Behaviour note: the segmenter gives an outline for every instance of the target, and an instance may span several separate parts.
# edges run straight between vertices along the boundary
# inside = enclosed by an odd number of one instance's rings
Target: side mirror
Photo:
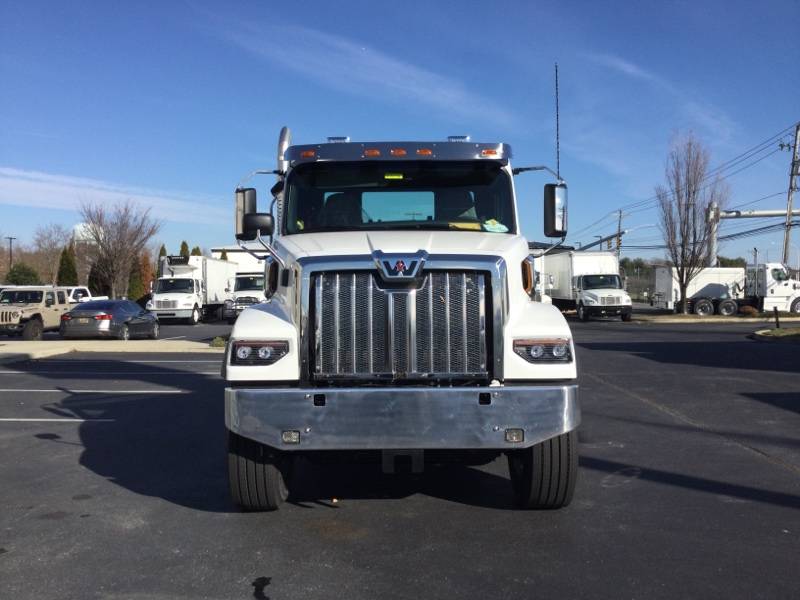
[[[546,237],[565,237],[567,233],[567,186],[563,183],[557,184],[546,184],[544,187],[544,232]]]
[[[254,240],[258,235],[272,237],[274,230],[274,223],[273,216],[268,213],[252,213],[244,216],[243,225],[243,236],[238,239]]]
[[[251,240],[255,238],[255,234],[247,236],[244,222],[246,215],[255,214],[257,210],[257,201],[256,190],[253,188],[238,188],[235,192],[235,238],[241,240]]]

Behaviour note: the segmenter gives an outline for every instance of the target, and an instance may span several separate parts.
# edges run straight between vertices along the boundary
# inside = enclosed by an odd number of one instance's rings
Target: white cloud
[[[409,63],[350,39],[307,28],[293,26],[269,27],[256,27],[249,24],[240,24],[223,35],[229,42],[263,59],[300,74],[320,84],[342,92],[362,97],[367,101],[376,99],[426,110],[434,109],[444,115],[453,115],[460,118],[480,118],[508,126],[513,120],[512,115],[492,100],[472,90],[462,82]]]
[[[735,123],[724,111],[699,98],[691,91],[682,89],[668,80],[616,55],[597,53],[586,53],[582,55],[594,63],[617,72],[626,76],[646,83],[660,91],[666,92],[671,98],[682,117],[691,125],[696,127],[713,139],[715,144],[726,143],[731,139],[736,129]]]
[[[0,205],[13,205],[27,207],[77,211],[83,202],[113,204],[130,201],[143,207],[150,207],[152,216],[161,220],[181,223],[218,224],[230,219],[230,211],[227,206],[213,205],[208,198],[198,199],[185,194],[121,185],[94,179],[67,176],[0,166]]]

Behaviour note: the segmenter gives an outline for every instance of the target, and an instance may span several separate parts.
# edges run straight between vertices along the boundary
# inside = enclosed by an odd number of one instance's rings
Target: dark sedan
[[[124,340],[137,337],[157,339],[159,332],[159,324],[156,316],[133,302],[126,300],[100,300],[81,303],[69,312],[61,316],[60,332],[61,338],[113,338]]]

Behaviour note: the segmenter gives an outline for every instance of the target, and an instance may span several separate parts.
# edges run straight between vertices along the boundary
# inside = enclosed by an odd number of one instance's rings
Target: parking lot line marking
[[[160,390],[83,390],[61,389],[42,389],[2,388],[0,393],[57,393],[80,394],[187,394],[191,392],[185,390],[176,390],[172,389]]]
[[[50,423],[57,422],[63,422],[67,423],[76,422],[82,423],[83,422],[114,422],[116,419],[91,419],[69,418],[0,418],[0,422],[46,422]]]
[[[62,374],[71,376],[88,375],[136,375],[159,376],[204,375],[220,375],[219,371],[175,371],[165,372],[161,371],[157,372],[153,371],[78,371],[56,370],[32,370],[28,371],[20,370],[2,370],[0,375],[9,375]]]
[[[183,339],[187,337],[185,336],[174,336],[176,337],[160,338],[162,340],[172,340]]]
[[[130,359],[126,360],[104,359],[88,359],[58,360],[54,360],[46,359],[36,359],[32,362],[40,363],[55,364],[75,364],[98,363],[111,363],[134,364],[158,364],[162,363],[191,364],[218,364],[222,362],[222,359],[214,360],[144,360]]]

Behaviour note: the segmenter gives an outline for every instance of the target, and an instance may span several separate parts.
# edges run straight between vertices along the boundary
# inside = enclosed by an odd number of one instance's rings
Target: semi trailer
[[[800,313],[800,282],[791,278],[785,266],[779,263],[764,263],[756,266],[727,268],[709,267],[701,269],[689,283],[686,295],[689,312],[701,315],[717,314],[727,316],[735,315],[742,306],[751,306],[761,311],[772,311],[776,308],[783,312]],[[678,310],[680,306],[680,292],[676,268],[668,266],[656,266],[655,271],[655,290],[651,302],[653,306],[668,310]]]

